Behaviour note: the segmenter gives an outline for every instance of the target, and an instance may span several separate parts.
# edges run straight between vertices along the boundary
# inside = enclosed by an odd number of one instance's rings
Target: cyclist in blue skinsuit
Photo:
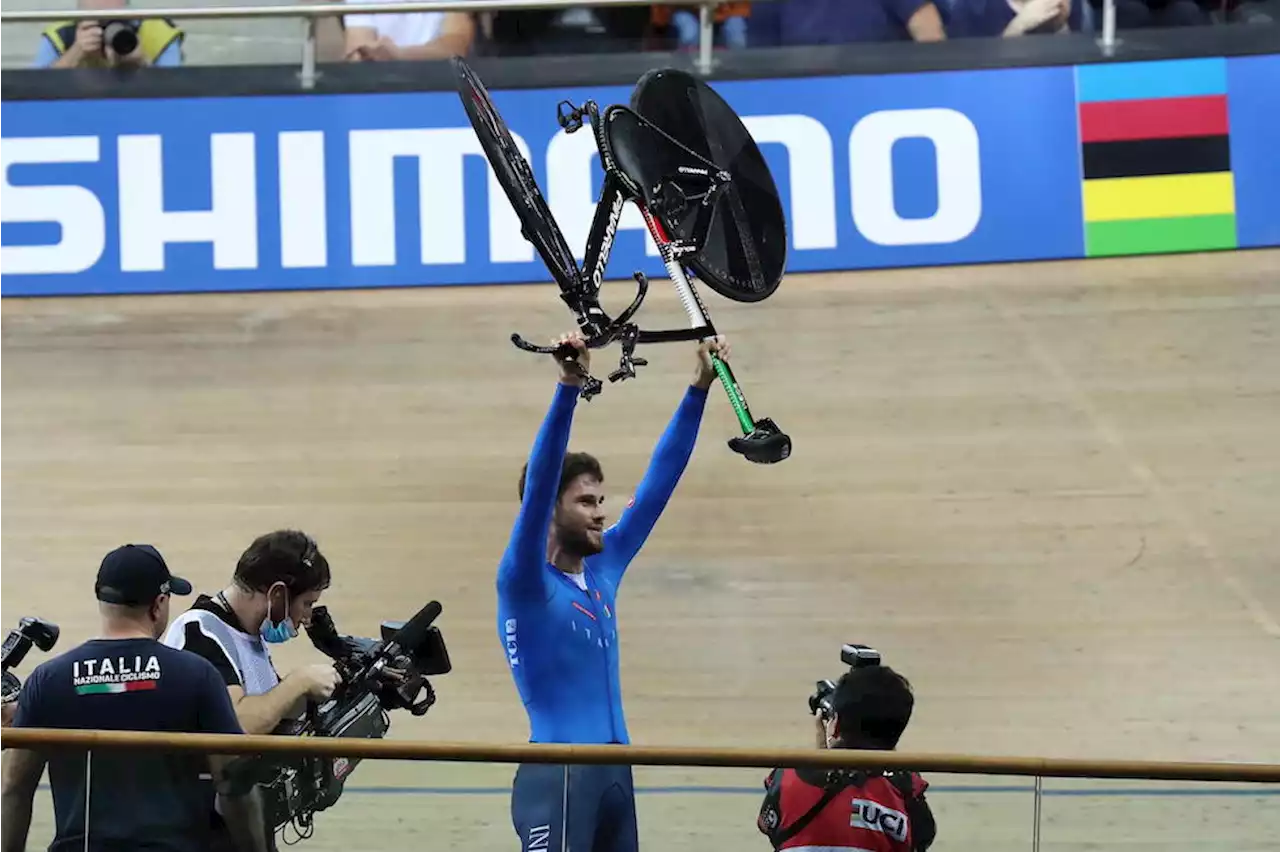
[[[709,355],[714,352],[727,361],[729,344],[720,336],[700,343],[696,375],[655,449],[650,464],[631,501],[613,526],[605,528],[603,477],[598,460],[585,453],[566,453],[572,420],[581,387],[580,371],[589,369],[589,354],[579,334],[563,335],[556,343],[570,343],[577,351],[576,361],[563,362],[551,407],[536,438],[520,482],[521,508],[497,574],[499,636],[514,680],[529,717],[532,742],[604,744],[629,742],[621,697],[615,599],[621,580],[666,506],[694,449],[709,388],[716,379]],[[512,820],[525,852],[636,852],[638,845],[631,767],[525,764],[517,770],[512,793]]]

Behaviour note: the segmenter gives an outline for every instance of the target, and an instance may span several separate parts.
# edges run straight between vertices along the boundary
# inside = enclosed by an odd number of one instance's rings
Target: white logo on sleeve
[[[505,623],[505,640],[507,653],[509,664],[513,668],[519,665],[519,659],[517,642],[516,619],[507,619]]]

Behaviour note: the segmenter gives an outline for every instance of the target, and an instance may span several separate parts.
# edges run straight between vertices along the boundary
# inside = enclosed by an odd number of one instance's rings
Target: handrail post
[[[714,39],[713,14],[715,3],[711,0],[705,0],[699,7],[699,50],[697,64],[698,71],[704,75],[710,75],[713,65],[713,47]]]
[[[306,17],[304,21],[304,38],[300,74],[300,84],[302,89],[308,90],[314,88],[317,74],[316,69],[317,41],[317,27],[318,17]]]
[[[1034,781],[1033,827],[1032,846],[1032,852],[1039,852],[1041,844],[1042,803],[1043,789],[1043,776],[1036,775]]]
[[[1103,0],[1102,9],[1102,33],[1100,44],[1103,54],[1107,56],[1113,55],[1117,43],[1116,36],[1116,26],[1115,17],[1116,13],[1115,0]]]

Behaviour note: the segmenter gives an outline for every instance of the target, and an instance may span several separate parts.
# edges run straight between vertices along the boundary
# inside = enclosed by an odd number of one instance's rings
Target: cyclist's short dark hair
[[[559,484],[557,492],[557,500],[562,496],[564,492],[577,477],[584,475],[589,475],[602,483],[604,479],[601,464],[595,457],[588,453],[582,452],[570,452],[565,455]],[[522,469],[518,485],[519,498],[523,500],[528,467],[527,462]]]

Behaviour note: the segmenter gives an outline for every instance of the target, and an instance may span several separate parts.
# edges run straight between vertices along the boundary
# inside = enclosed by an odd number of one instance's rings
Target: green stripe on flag
[[[1234,214],[1173,218],[1122,220],[1086,223],[1086,255],[1091,257],[1155,253],[1169,253],[1237,248],[1236,222]]]
[[[116,693],[125,691],[125,685],[120,683],[102,683],[98,684],[87,684],[76,687],[76,693],[81,695],[92,694]]]

